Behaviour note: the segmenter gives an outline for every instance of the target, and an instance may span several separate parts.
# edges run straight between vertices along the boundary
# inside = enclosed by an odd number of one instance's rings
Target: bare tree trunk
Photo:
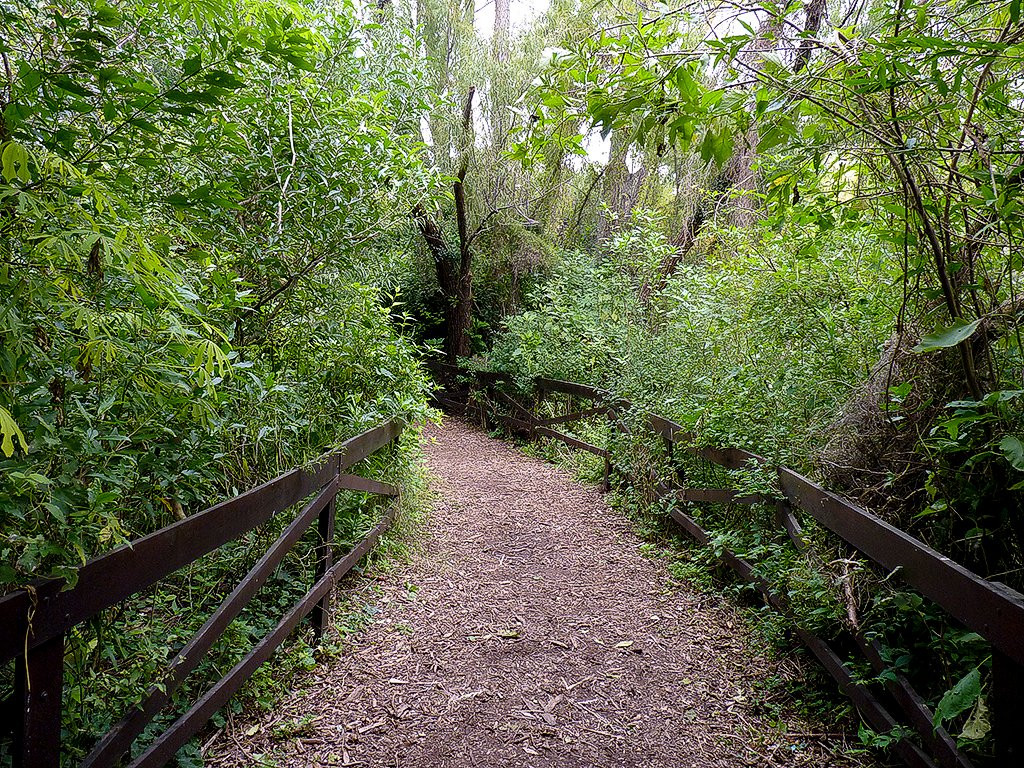
[[[820,30],[821,25],[827,6],[826,0],[808,0],[804,3],[805,15],[805,22],[804,27],[805,39],[801,41],[793,67],[794,73],[799,73],[809,62],[815,46],[814,42],[808,38],[816,36]]]
[[[469,331],[472,319],[473,286],[472,281],[472,255],[468,225],[468,215],[464,184],[469,160],[464,157],[453,190],[454,194],[459,241],[459,277],[452,300],[453,304],[452,321],[449,325],[450,358],[468,356],[470,352]],[[473,92],[471,88],[465,111],[465,121],[467,125],[471,123],[471,105]]]
[[[457,357],[469,355],[468,330],[471,322],[472,300],[472,273],[462,271],[462,262],[451,250],[437,221],[428,215],[422,206],[417,205],[413,212],[413,217],[424,239],[435,266],[435,270],[444,305],[445,335],[445,353],[451,363],[455,364]]]
[[[0,64],[2,64],[2,73],[5,79],[3,87],[0,91],[0,126],[0,143],[8,141],[10,137],[4,114],[5,110],[13,100],[14,96],[13,90],[14,86],[13,75],[9,58],[4,51],[0,50]]]
[[[730,213],[730,222],[736,226],[747,227],[756,222],[760,205],[757,196],[760,186],[760,177],[756,167],[759,132],[757,122],[752,120],[749,127],[736,146],[732,155],[722,171],[730,183],[734,198]],[[775,44],[775,39],[781,26],[781,21],[773,15],[768,15],[760,23],[757,34],[748,49],[742,53],[741,57],[749,67],[756,69],[765,52],[770,51]],[[819,0],[809,0],[813,3]]]
[[[472,102],[476,89],[471,87],[468,92],[463,114],[463,135],[459,166],[453,188],[458,236],[458,250],[450,249],[440,225],[428,215],[421,204],[413,209],[413,217],[425,241],[434,263],[439,286],[444,303],[445,329],[445,353],[451,363],[456,363],[458,357],[468,356],[470,352],[469,330],[472,322],[473,296],[471,239],[468,223],[468,210],[464,185],[469,163],[469,149],[472,144]]]
[[[742,138],[742,145],[736,147],[724,170],[731,182],[734,198],[728,209],[730,223],[739,227],[749,227],[757,221],[758,205],[756,195],[759,188],[759,175],[755,167],[757,156],[756,148],[759,141],[759,134],[756,123],[749,128]]]
[[[487,93],[490,108],[488,113],[491,135],[494,146],[504,146],[509,126],[509,120],[502,103],[504,95],[500,93],[499,83],[492,77]],[[493,55],[498,62],[506,62],[509,57],[510,0],[495,0],[492,46]]]
[[[500,53],[504,48],[507,56],[507,45],[510,26],[510,0],[495,0],[495,13],[493,30],[494,36],[494,41],[499,51],[499,60],[504,60]]]

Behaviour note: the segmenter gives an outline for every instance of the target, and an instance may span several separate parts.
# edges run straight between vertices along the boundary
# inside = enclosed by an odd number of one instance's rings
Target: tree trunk
[[[452,296],[453,306],[452,317],[449,323],[449,356],[454,364],[454,358],[460,356],[468,356],[470,352],[469,333],[472,317],[473,288],[472,283],[472,256],[468,226],[468,215],[464,184],[467,163],[463,163],[454,186],[454,193],[459,241],[459,254],[458,279]],[[468,101],[466,109],[468,117],[470,107]]]
[[[3,88],[0,92],[0,144],[8,141],[10,137],[4,115],[6,108],[12,103],[14,96],[13,90],[14,86],[13,75],[9,59],[4,51],[0,50],[0,65],[2,65],[2,73],[5,78],[5,83]]]
[[[487,92],[489,107],[486,113],[489,120],[492,144],[496,147],[504,147],[511,122],[505,108],[508,95],[504,92],[507,88],[503,78],[491,78]],[[507,63],[509,55],[510,0],[495,0],[492,45],[492,53],[496,62]]]
[[[470,87],[463,111],[463,136],[461,141],[459,166],[453,188],[458,236],[458,250],[449,247],[442,229],[435,220],[428,215],[422,205],[414,206],[413,215],[434,262],[439,286],[443,297],[446,333],[445,351],[450,363],[455,364],[458,358],[470,355],[469,329],[472,321],[473,296],[471,236],[469,232],[467,203],[464,184],[468,169],[469,153],[472,143],[472,103],[476,88]]]
[[[507,57],[507,49],[508,35],[510,27],[510,0],[495,0],[495,12],[493,30],[494,40],[499,56],[499,60],[505,60]]]
[[[473,295],[472,288],[472,274],[468,272],[460,278],[448,323],[448,332],[446,340],[446,353],[451,363],[455,365],[458,357],[467,357],[471,353],[469,332],[472,321]]]
[[[819,32],[826,8],[826,0],[807,0],[804,4],[805,14],[804,32],[806,36],[801,42],[797,51],[793,69],[794,73],[799,73],[809,62],[815,46],[814,42],[808,38],[816,36]]]
[[[674,251],[661,261],[656,278],[642,286],[638,295],[642,305],[648,307],[653,296],[663,291],[675,271],[693,247],[701,229],[717,207],[722,199],[730,190],[730,181],[724,173],[712,179],[710,183],[711,188],[706,197],[697,202],[692,213],[686,220],[683,226],[673,240]]]
[[[462,272],[461,263],[457,263],[457,255],[452,252],[438,223],[418,204],[413,211],[413,217],[423,237],[433,261],[440,291],[444,302],[445,336],[445,353],[451,363],[455,363],[457,357],[469,355],[469,342],[468,331],[471,323],[472,303],[472,276],[469,270]]]
[[[756,168],[759,133],[757,122],[753,119],[745,134],[739,139],[732,155],[723,169],[735,196],[730,212],[730,221],[734,226],[747,227],[756,222],[760,205],[757,196],[760,185],[760,176]],[[754,70],[765,54],[773,48],[782,22],[772,14],[762,20],[749,48],[740,55],[745,63]]]
[[[627,155],[630,144],[628,135],[613,130],[609,159],[604,172],[603,198],[609,209],[609,213],[602,213],[598,222],[597,237],[602,241],[609,238],[627,223],[634,208],[637,204],[647,175],[646,166],[642,165],[634,172],[630,171],[627,162]]]

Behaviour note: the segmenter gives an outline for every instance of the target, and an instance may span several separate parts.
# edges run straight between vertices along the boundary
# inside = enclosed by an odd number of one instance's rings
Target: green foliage
[[[981,678],[980,671],[976,668],[969,672],[948,691],[944,694],[935,709],[934,716],[934,723],[937,728],[945,722],[954,718],[974,706],[981,695]]]
[[[612,270],[597,259],[579,269],[603,285],[586,287],[578,303],[560,296],[588,280],[561,276],[528,313],[511,321],[495,348],[495,362],[509,372],[564,372],[569,378],[606,385],[650,410],[675,418],[704,442],[748,448],[809,471],[826,441],[855,445],[834,465],[824,451],[818,468],[843,479],[848,491],[893,497],[885,513],[969,567],[1020,586],[1024,525],[1020,399],[1020,216],[1021,24],[1019,7],[950,2],[913,6],[882,3],[838,23],[828,10],[813,23],[809,5],[760,4],[729,24],[705,22],[717,9],[627,8],[586,34],[569,35],[528,99],[536,119],[521,136],[516,155],[526,163],[547,163],[551,148],[584,154],[595,134],[610,135],[647,164],[648,205],[673,184],[675,200],[659,208],[693,210],[688,220],[664,229],[678,253],[667,256],[636,238],[633,253],[618,253]],[[983,651],[966,643],[962,653],[936,638],[956,635],[943,620],[929,614],[898,634],[918,655],[942,658],[943,674],[914,669],[933,703],[949,701],[965,671],[984,665]],[[752,555],[778,583],[801,572],[800,564],[773,552],[753,523],[701,512],[721,545]],[[587,307],[593,295],[629,306],[621,322],[598,321]],[[831,587],[796,591],[802,617],[828,606]],[[910,603],[880,598],[878,625],[899,624]],[[723,214],[747,205],[746,230],[739,238],[723,230]],[[985,737],[983,699],[976,698],[965,735]],[[620,445],[628,469],[649,469],[650,452]],[[680,205],[684,189],[696,185],[722,189]],[[587,354],[587,338],[611,338],[600,354]],[[901,734],[865,735],[865,740],[886,747]],[[692,154],[714,171],[679,161]],[[717,240],[710,252],[691,241]]]
[[[899,275],[899,262],[886,245],[852,220],[824,227],[794,211],[765,223],[756,241],[725,229],[712,232],[720,249],[680,264],[662,292],[645,307],[641,290],[666,252],[657,219],[636,216],[632,227],[615,237],[600,256],[565,255],[535,292],[530,310],[510,319],[491,353],[494,364],[523,381],[540,374],[599,384],[640,404],[639,412],[652,411],[679,421],[705,443],[749,448],[779,463],[807,468],[829,428],[874,365],[899,301],[898,282],[878,277]],[[941,658],[945,675],[928,674],[929,663],[910,671],[933,702],[939,702],[957,677],[982,662],[977,644],[954,642],[955,634],[934,607],[925,617],[920,596],[911,605],[844,556],[825,532],[808,525],[802,535],[811,544],[810,555],[795,551],[769,506],[737,507],[704,503],[686,508],[712,536],[709,555],[727,549],[748,561],[786,599],[801,625],[823,636],[837,636],[848,623],[843,577],[869,582],[879,600],[870,613],[883,637],[912,645],[917,659]],[[726,488],[774,497],[773,474],[751,467],[728,473],[678,456],[672,462],[660,447],[642,439],[642,415],[629,414],[635,437],[591,441],[611,445],[615,470],[635,480],[619,492],[620,505],[656,529],[664,511],[643,479],[653,467],[661,477],[681,471],[690,487]],[[986,434],[982,425],[998,418],[997,399],[1011,404],[1012,395],[991,395],[991,401],[947,426],[965,439]],[[708,576],[693,577],[708,561],[689,556],[673,566],[678,574],[706,585]],[[864,742],[883,749],[901,735],[863,732]],[[1013,455],[1009,440],[998,448]],[[844,577],[836,563],[847,563]],[[905,398],[910,389],[892,395]]]
[[[652,308],[646,312],[638,295],[647,273],[664,255],[664,238],[652,231],[653,221],[641,218],[611,242],[607,256],[567,255],[555,266],[549,280],[535,290],[529,310],[507,321],[505,331],[496,341],[491,356],[497,367],[524,378],[541,375],[606,385],[641,405],[683,424],[709,443],[745,447],[792,464],[802,464],[817,445],[816,440],[873,362],[888,331],[893,290],[878,275],[894,268],[885,249],[860,232],[836,231],[819,235],[816,228],[790,221],[767,234],[755,253],[714,255],[679,267]]]
[[[391,300],[370,278],[387,259],[365,244],[405,225],[411,200],[434,195],[436,171],[424,164],[418,123],[432,102],[407,19],[395,12],[366,23],[348,1],[314,5],[255,0],[107,4],[99,0],[65,0],[43,5],[14,0],[0,11],[0,591],[49,575],[75,582],[77,566],[94,556],[331,451],[343,440],[391,417],[409,422],[425,416],[428,385],[413,343],[399,333]],[[285,524],[284,516],[74,630],[67,640],[65,759],[77,763],[99,735],[161,678],[167,660],[190,637]],[[282,565],[173,701],[178,712],[265,634],[312,582],[312,533]],[[339,506],[338,545],[350,543],[371,526],[377,509],[359,498]],[[418,455],[413,437],[368,470],[403,483]],[[314,656],[301,642],[279,655],[281,676],[308,666]],[[246,695],[268,705],[280,691],[280,680],[260,673]],[[168,711],[140,738],[136,751],[152,740],[173,713]],[[191,746],[179,759],[197,765],[198,750]]]
[[[534,83],[533,107],[535,119],[512,155],[527,162],[544,161],[553,145],[562,151],[584,156],[586,151],[579,128],[582,123],[607,136],[613,129],[631,129],[638,143],[656,145],[662,143],[698,148],[704,159],[723,165],[733,150],[733,129],[722,121],[733,121],[740,100],[733,94],[703,88],[699,53],[691,50],[692,35],[671,21],[643,13],[615,19],[622,22],[593,33],[587,28],[563,42],[564,48],[553,49],[549,66]],[[656,55],[665,51],[679,51],[673,56]]]
[[[411,340],[444,337],[456,296],[440,279],[459,242],[458,292],[473,297],[468,346],[521,383],[541,374],[604,385],[646,409],[676,419],[704,443],[751,448],[776,462],[810,470],[839,415],[869,410],[896,458],[861,467],[888,489],[911,486],[900,520],[975,569],[1017,580],[1024,538],[1020,242],[1024,239],[1020,153],[1022,25],[1019,3],[875,4],[831,30],[828,12],[813,30],[808,6],[766,4],[725,25],[717,8],[609,7],[558,0],[528,33],[478,38],[470,5],[429,1],[410,8],[236,0],[10,2],[0,14],[0,589],[43,576],[74,577],[84,560],[330,450],[346,437],[389,417],[421,419],[428,387]],[[128,705],[243,569],[280,520],[95,622],[69,639],[69,730],[74,757],[111,721],[111,705]],[[699,513],[717,548],[736,551],[776,584],[808,627],[830,634],[845,621],[835,562],[861,572],[817,530],[807,531],[825,562],[794,554],[763,505],[744,512],[711,504]],[[937,653],[944,671],[926,691],[940,721],[983,743],[987,732],[984,651],[911,595],[873,583],[867,624],[898,628],[914,654],[892,650],[892,668],[923,676],[904,656]],[[653,467],[768,496],[776,492],[765,474],[749,467],[727,476],[683,462],[642,438],[611,435],[599,418],[576,427],[588,442],[608,445],[618,469],[645,478]],[[309,583],[309,545],[278,571],[260,603],[235,623],[196,680],[232,662]],[[664,522],[650,486],[620,491],[619,502],[652,530]],[[371,506],[355,502],[339,516],[339,541],[355,540],[373,518]],[[409,213],[431,216],[446,247],[424,254]],[[275,698],[274,675],[259,675],[248,695],[265,706]],[[406,480],[416,451],[407,439],[390,461]],[[304,668],[314,655],[299,642],[281,663],[287,671]],[[456,177],[466,201],[457,227],[451,190]],[[575,468],[593,480],[603,467],[588,457]],[[885,746],[901,734],[864,734],[864,741]],[[705,556],[693,556],[676,570],[692,574]],[[594,149],[612,137],[607,164]],[[202,759],[191,746],[181,764]]]
[[[529,299],[529,310],[506,320],[505,330],[495,341],[491,356],[498,368],[517,375],[525,382],[539,375],[578,381],[597,381],[614,365],[616,352],[620,349],[633,305],[628,294],[615,290],[622,285],[622,276],[613,265],[584,254],[566,254],[556,265],[549,280],[540,285]]]
[[[14,6],[3,10],[8,29],[0,43],[13,72],[0,130],[4,175],[0,188],[0,280],[5,298],[0,310],[0,421],[2,436],[0,495],[6,584],[48,574],[74,578],[74,567],[90,556],[316,455],[386,415],[422,415],[425,383],[409,344],[396,335],[376,292],[353,281],[351,266],[361,241],[384,226],[409,186],[424,186],[416,139],[382,126],[414,123],[425,104],[401,29],[361,30],[350,8],[341,5],[317,14],[270,4],[223,4],[145,5]],[[358,46],[375,57],[355,56]]]

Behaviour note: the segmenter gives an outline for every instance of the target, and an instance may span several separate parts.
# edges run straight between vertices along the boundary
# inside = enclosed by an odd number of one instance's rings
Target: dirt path
[[[663,566],[638,553],[640,541],[594,489],[578,485],[564,472],[451,419],[440,429],[428,429],[426,451],[438,495],[421,554],[375,587],[379,612],[346,653],[309,673],[279,710],[260,720],[238,721],[210,752],[214,763],[225,765],[267,765],[290,766],[447,766],[683,767],[797,765],[851,765],[848,760],[831,757],[820,740],[806,738],[799,723],[784,733],[753,712],[754,685],[780,669],[749,651],[734,611],[723,600],[694,594],[673,584]]]

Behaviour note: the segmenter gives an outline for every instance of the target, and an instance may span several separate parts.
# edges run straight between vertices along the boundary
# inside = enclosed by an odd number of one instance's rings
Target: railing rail
[[[947,614],[992,644],[993,684],[990,699],[994,745],[1000,767],[1024,763],[1024,595],[1003,584],[979,576],[905,532],[785,466],[776,469],[783,498],[776,502],[776,519],[799,550],[807,548],[795,512],[803,512],[850,545],[886,574],[892,574],[942,608]],[[525,393],[508,390],[513,380],[505,374],[479,373],[442,364],[434,371],[445,384],[436,399],[444,407],[471,415],[485,423],[496,423],[529,438],[549,437],[605,458],[604,488],[608,488],[611,464],[608,450],[548,428],[605,413],[613,430],[629,430],[621,417],[633,404],[600,388],[545,378],[535,379]],[[944,728],[934,726],[933,714],[907,679],[883,660],[877,640],[854,631],[851,644],[859,649],[875,673],[886,679],[885,692],[892,700],[888,705],[855,675],[828,643],[797,624],[787,603],[744,559],[726,548],[719,553],[722,562],[759,591],[766,602],[792,620],[797,635],[850,698],[870,727],[880,733],[890,732],[899,724],[888,708],[895,703],[928,751],[906,737],[896,741],[895,750],[908,765],[926,768],[970,768],[971,763]],[[740,496],[731,489],[686,488],[679,476],[647,478],[661,498],[670,500],[669,513],[682,530],[701,543],[708,544],[712,538],[684,508],[690,503],[749,504],[766,502],[762,495]],[[700,446],[682,425],[650,413],[644,418],[649,432],[665,441],[667,451],[681,450],[728,469],[767,464],[765,458],[741,449]],[[570,397],[565,415],[542,417],[537,412],[540,401],[554,393]],[[503,413],[499,405],[515,399],[515,417]],[[572,405],[571,398],[586,401],[586,407]]]
[[[316,570],[314,586],[288,611],[277,626],[133,762],[131,768],[155,768],[168,762],[177,752],[284,641],[300,620],[310,614],[317,636],[327,627],[333,585],[359,561],[393,523],[398,509],[394,502],[374,529],[337,563],[333,561],[335,498],[342,489],[396,498],[399,489],[389,484],[347,473],[352,467],[398,438],[403,425],[392,420],[345,441],[337,452],[310,468],[293,469],[254,489],[170,525],[88,562],[79,569],[77,583],[69,590],[61,580],[43,580],[0,598],[0,664],[15,660],[15,696],[0,706],[13,723],[14,768],[55,768],[60,765],[64,642],[66,631],[142,591],[225,544],[266,523],[277,514],[314,494],[190,641],[170,660],[165,678],[103,736],[82,764],[83,768],[108,768],[121,762],[140,733],[165,706],[173,694],[311,526],[317,522]]]

